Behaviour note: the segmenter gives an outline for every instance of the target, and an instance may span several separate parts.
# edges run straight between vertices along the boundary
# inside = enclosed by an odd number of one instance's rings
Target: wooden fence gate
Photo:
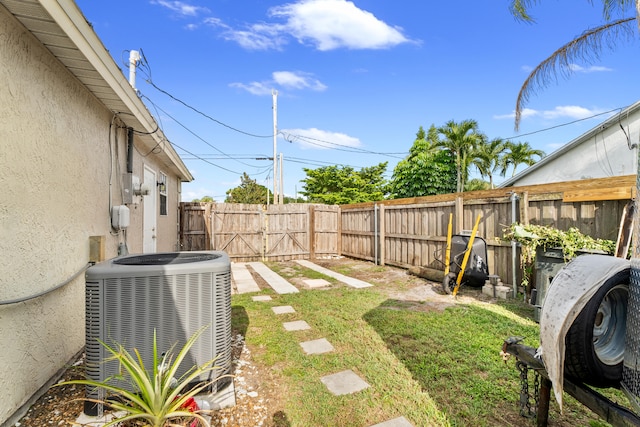
[[[181,203],[180,249],[189,251],[200,250],[216,250],[225,251],[233,261],[252,261],[259,260],[280,261],[292,259],[306,259],[318,256],[339,255],[339,207],[312,204],[262,205],[251,204]]]

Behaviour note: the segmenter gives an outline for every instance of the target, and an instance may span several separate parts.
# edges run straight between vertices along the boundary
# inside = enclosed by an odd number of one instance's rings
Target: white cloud
[[[209,11],[207,8],[203,7],[190,5],[181,1],[173,0],[175,1],[165,0],[152,0],[150,4],[156,4],[166,8],[183,16],[196,16],[200,13],[205,13]]]
[[[247,84],[243,83],[231,83],[230,86],[245,90],[255,95],[270,95],[273,89],[279,87],[288,90],[302,90],[325,91],[327,87],[310,73],[287,71],[277,71],[272,73],[272,79],[259,82],[251,82]]]
[[[358,8],[353,2],[344,0],[305,0],[272,8],[270,12],[271,16],[283,18],[287,21],[284,26],[289,33],[301,43],[310,42],[315,45],[317,49],[324,51],[340,48],[357,49],[378,49],[391,47],[409,41],[398,27],[392,27],[377,18],[371,13]]]
[[[351,49],[380,49],[389,48],[403,43],[412,42],[403,33],[401,28],[388,25],[369,12],[358,8],[353,2],[345,0],[301,0],[271,8],[268,16],[277,19],[282,19],[284,23],[265,23],[249,25],[246,29],[228,29],[223,36],[228,40],[235,41],[244,48],[256,50],[281,49],[288,41],[292,37],[302,44],[310,44],[319,50],[324,51],[342,48]]]
[[[310,89],[316,91],[324,91],[327,87],[309,73],[285,71],[277,71],[272,74],[274,82],[285,88],[294,89]]]
[[[574,72],[584,73],[601,72],[606,72],[613,71],[613,69],[607,67],[601,66],[595,66],[583,67],[577,64],[570,64],[569,69]]]
[[[273,88],[268,82],[252,82],[247,84],[241,83],[235,82],[237,83],[231,83],[229,86],[244,90],[254,95],[271,95]]]
[[[614,70],[610,68],[603,66],[592,66],[584,67],[577,64],[573,63],[568,65],[569,71],[577,73],[583,73],[606,72],[610,72]],[[524,65],[520,68],[525,72],[530,73],[534,70],[534,67],[528,65]]]
[[[295,143],[299,144],[301,148],[312,149],[334,149],[338,147],[360,147],[361,143],[359,139],[342,133],[321,130],[316,128],[308,129],[285,129],[281,130],[285,140],[291,143]]]
[[[237,43],[244,48],[250,50],[278,50],[286,43],[285,39],[276,32],[270,31],[269,32],[265,31],[264,32],[256,31],[255,28],[250,28],[252,29],[239,31],[230,29],[223,34],[223,36],[226,40],[233,41]]]
[[[536,110],[528,108],[523,109],[521,117],[524,119],[538,117],[549,120],[566,118],[573,119],[584,119],[604,112],[604,110],[598,109],[593,109],[577,106],[567,105],[569,106],[557,106],[551,110]],[[515,116],[515,112],[503,115],[494,115],[493,119],[513,119]]]

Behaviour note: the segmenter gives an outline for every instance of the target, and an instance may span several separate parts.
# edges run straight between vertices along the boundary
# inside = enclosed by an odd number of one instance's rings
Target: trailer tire
[[[617,273],[606,280],[600,288],[584,307],[570,328],[565,338],[565,372],[568,377],[583,383],[597,387],[618,387],[622,377],[627,306],[629,294],[629,278],[630,270],[626,269]]]
[[[442,284],[443,289],[446,294],[452,294],[453,291],[456,285],[457,273],[453,273],[449,272],[444,278]]]

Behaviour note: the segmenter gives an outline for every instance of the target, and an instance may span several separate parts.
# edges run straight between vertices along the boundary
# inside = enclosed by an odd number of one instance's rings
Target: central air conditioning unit
[[[135,347],[141,355],[146,368],[153,363],[153,338],[155,329],[159,355],[174,348],[174,357],[192,335],[203,326],[209,326],[195,343],[179,368],[176,377],[180,377],[193,366],[203,364],[217,357],[215,365],[222,368],[202,375],[196,382],[211,381],[231,372],[231,277],[229,256],[225,252],[208,251],[204,252],[174,252],[123,256],[94,265],[86,271],[86,362],[88,379],[102,381],[121,373],[118,361],[106,360],[111,355],[99,341],[111,346],[122,345],[132,354]],[[84,410],[86,415],[101,416],[103,412],[103,405],[86,400]],[[105,391],[92,387],[86,387],[86,399],[103,400]],[[230,382],[229,378],[217,380],[212,386],[212,392],[217,391]],[[131,391],[132,385],[124,380],[117,380],[116,384]]]

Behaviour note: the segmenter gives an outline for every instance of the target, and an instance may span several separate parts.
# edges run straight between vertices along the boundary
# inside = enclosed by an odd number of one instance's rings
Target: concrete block
[[[495,297],[494,290],[494,286],[490,284],[485,284],[482,288],[482,293],[487,295],[491,297]]]
[[[512,298],[513,294],[513,290],[511,287],[502,285],[503,286],[497,286],[495,287],[496,291],[496,297],[503,299],[508,299]]]
[[[295,309],[291,306],[279,306],[275,307],[272,307],[272,311],[276,314],[282,314],[295,313]]]
[[[368,387],[370,385],[360,378],[357,374],[350,370],[346,370],[332,375],[321,377],[321,381],[329,390],[332,394],[337,395],[351,394],[362,390]]]
[[[307,330],[312,328],[310,326],[306,321],[301,320],[297,321],[287,322],[283,323],[284,329],[288,331],[292,331]]]

